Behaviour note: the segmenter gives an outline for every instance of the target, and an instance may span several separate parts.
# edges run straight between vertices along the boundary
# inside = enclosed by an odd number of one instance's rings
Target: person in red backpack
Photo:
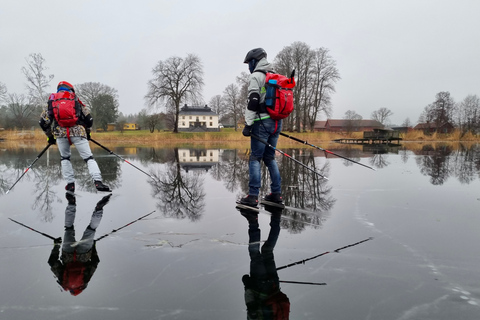
[[[282,128],[282,120],[273,120],[265,108],[265,98],[266,92],[265,85],[266,73],[271,72],[271,66],[267,60],[267,54],[265,50],[261,48],[249,50],[243,62],[248,64],[250,72],[248,90],[248,103],[245,113],[245,126],[242,132],[243,136],[251,136],[251,154],[249,160],[249,188],[248,195],[240,200],[240,204],[256,207],[258,204],[258,197],[261,184],[261,161],[263,161],[268,169],[271,180],[271,193],[265,197],[265,200],[282,204],[283,200],[281,194],[281,176],[275,158],[275,151],[256,139],[252,135],[268,142],[271,146],[276,147],[280,132]]]
[[[74,144],[82,158],[86,163],[90,174],[98,191],[110,191],[109,187],[103,183],[101,173],[97,163],[93,157],[88,140],[90,140],[90,129],[93,123],[93,119],[85,105],[78,98],[75,94],[74,87],[69,83],[65,81],[60,81],[57,87],[57,93],[52,93],[49,98],[47,108],[43,110],[39,123],[41,128],[47,136],[49,144],[57,144],[61,158],[61,166],[63,176],[67,183],[65,189],[71,192],[75,192],[75,184],[74,171],[70,161],[71,151],[70,145]]]

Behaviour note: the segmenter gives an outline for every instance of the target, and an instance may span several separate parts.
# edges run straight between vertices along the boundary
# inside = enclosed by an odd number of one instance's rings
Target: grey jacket
[[[266,75],[262,72],[255,72],[261,70],[267,72],[273,72],[271,66],[268,62],[266,58],[262,58],[258,63],[253,73],[249,77],[248,96],[249,98],[252,93],[257,92],[260,96],[260,104],[264,104],[266,92],[265,85],[265,81]],[[262,119],[270,118],[269,113],[263,113],[257,114],[257,112],[245,109],[245,119],[246,125],[252,126],[255,121]]]

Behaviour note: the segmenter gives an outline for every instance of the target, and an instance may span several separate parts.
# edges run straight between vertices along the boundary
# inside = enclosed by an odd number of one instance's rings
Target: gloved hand
[[[54,240],[54,245],[60,245],[62,242],[62,238],[60,237],[56,238]]]
[[[87,128],[86,130],[87,140],[91,140],[91,133],[89,132],[91,132],[90,128]]]
[[[250,136],[251,136],[251,134],[252,126],[246,125],[245,126],[243,130],[242,129],[242,134],[247,137]]]
[[[47,138],[49,139],[47,140],[48,144],[56,144],[56,140],[54,136],[53,135]]]

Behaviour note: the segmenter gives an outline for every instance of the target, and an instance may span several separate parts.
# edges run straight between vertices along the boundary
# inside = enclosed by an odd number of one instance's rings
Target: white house
[[[212,167],[219,162],[220,150],[216,149],[178,149],[178,156],[180,165],[185,171],[196,170],[208,171]]]
[[[219,131],[218,114],[214,112],[206,105],[204,107],[196,106],[190,106],[184,105],[180,110],[179,114],[178,125],[178,131]]]

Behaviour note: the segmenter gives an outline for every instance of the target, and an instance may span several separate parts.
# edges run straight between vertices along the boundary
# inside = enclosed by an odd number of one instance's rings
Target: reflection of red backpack
[[[62,127],[71,127],[76,125],[78,120],[78,116],[76,108],[76,98],[74,92],[64,91],[59,92],[51,95],[52,104],[54,116],[58,124]]]
[[[62,282],[61,284],[64,290],[68,291],[75,296],[81,293],[85,289],[86,285],[84,275],[86,269],[84,263],[77,261],[72,261],[74,262],[67,263],[63,275]]]
[[[290,302],[288,298],[283,292],[279,291],[270,297],[266,300],[265,304],[271,307],[272,309],[273,318],[271,319],[280,320],[287,320],[289,319],[290,307]]]
[[[293,111],[294,107],[293,88],[295,87],[294,73],[293,71],[290,78],[279,74],[266,72],[266,77],[265,84],[266,90],[265,103],[266,109],[272,119],[277,120],[283,119],[289,116],[292,111]]]

